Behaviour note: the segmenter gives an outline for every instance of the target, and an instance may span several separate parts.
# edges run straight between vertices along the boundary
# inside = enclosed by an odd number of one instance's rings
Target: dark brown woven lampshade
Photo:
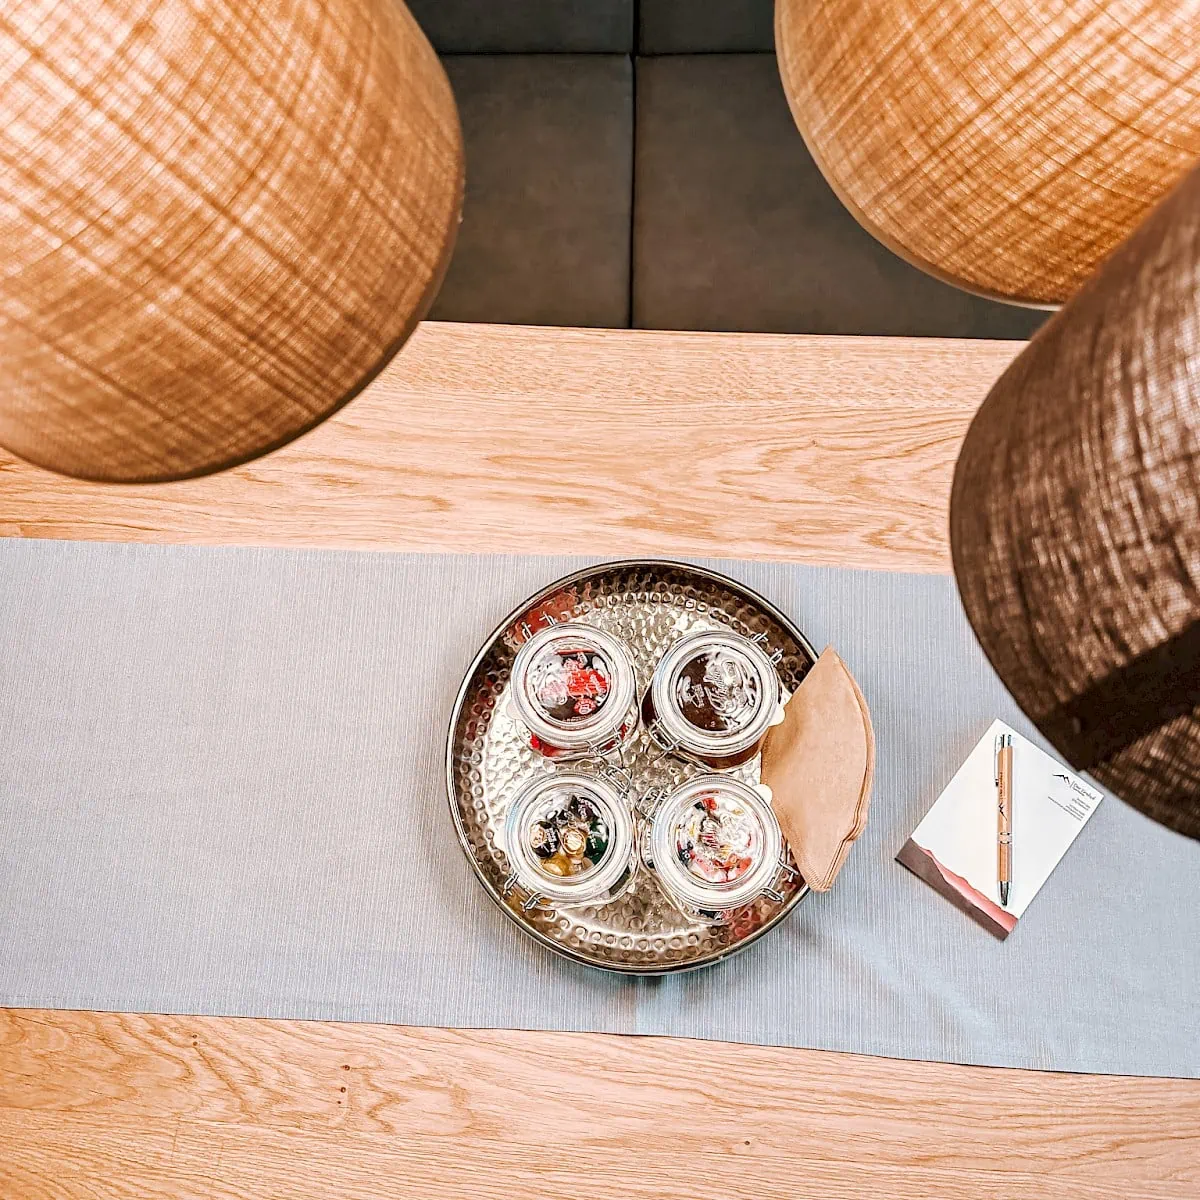
[[[457,227],[462,187],[462,150],[457,114],[447,79],[431,47],[400,0],[17,0],[0,11],[0,444],[37,464],[98,480],[153,481],[207,473],[264,453],[316,424],[355,394],[402,344],[436,293]]]
[[[1064,301],[1200,157],[1200,9],[1175,0],[776,0],[776,43],[782,79],[796,123],[827,180],[864,226],[899,254],[948,282],[1003,299],[1050,305]]]
[[[1151,817],[1191,837],[1200,837],[1200,171],[1192,172],[1030,343],[992,389],[969,430],[956,470],[950,513],[954,569],[966,611],[987,655],[1016,700],[1063,756]]]

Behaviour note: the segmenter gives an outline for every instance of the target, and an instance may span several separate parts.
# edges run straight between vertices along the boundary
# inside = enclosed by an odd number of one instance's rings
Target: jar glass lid
[[[667,795],[655,813],[651,830],[651,857],[654,868],[669,892],[686,902],[705,909],[730,909],[754,900],[774,879],[782,854],[782,836],[764,787],[762,791],[730,776],[711,774],[698,776]]]
[[[534,779],[518,791],[510,803],[504,822],[503,846],[511,867],[525,889],[558,901],[581,903],[601,896],[618,882],[630,865],[635,830],[628,801],[607,781],[589,775],[558,772]]]
[[[656,670],[651,685],[653,707],[667,736],[685,750],[716,755],[736,753],[758,742],[776,717],[780,699],[780,684],[775,667],[759,645],[733,632],[708,630],[686,634],[667,651]]]
[[[513,666],[513,695],[518,714],[535,735],[561,748],[600,747],[620,731],[635,696],[636,680],[629,652],[619,640],[603,630],[581,623],[566,623],[543,629],[520,648]]]

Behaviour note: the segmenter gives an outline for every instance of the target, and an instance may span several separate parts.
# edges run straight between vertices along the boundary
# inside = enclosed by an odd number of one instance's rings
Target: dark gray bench
[[[467,198],[457,249],[432,317],[445,320],[688,329],[1024,338],[1044,320],[1046,314],[983,300],[932,279],[898,258],[862,230],[829,190],[791,121],[772,52],[772,0],[410,0],[410,7],[442,56],[458,99],[466,140]]]

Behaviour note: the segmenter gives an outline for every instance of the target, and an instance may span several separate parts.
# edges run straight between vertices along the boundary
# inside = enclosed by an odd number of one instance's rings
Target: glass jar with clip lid
[[[771,792],[765,785],[752,785],[727,774],[710,773],[697,776],[668,791],[659,789],[647,794],[639,807],[648,820],[641,839],[641,856],[665,896],[686,916],[718,926],[732,922],[737,910],[764,896],[779,901],[784,897],[775,889],[782,872],[795,873],[786,860],[782,833],[771,806]]]
[[[621,770],[609,767],[596,774],[561,770],[540,775],[521,786],[509,802],[498,840],[511,870],[502,890],[511,903],[516,887],[525,893],[519,904],[525,912],[541,903],[553,908],[605,904],[621,895],[631,884],[637,859],[633,815]]]
[[[545,757],[564,760],[606,756],[617,753],[638,728],[635,670],[630,652],[620,640],[606,631],[582,622],[566,622],[549,625],[527,639],[518,651],[512,669],[511,691],[513,712],[529,731],[531,746]]]
[[[642,717],[654,740],[669,752],[719,771],[742,765],[758,754],[769,728],[784,719],[782,686],[776,668],[779,655],[769,656],[757,639],[749,639],[731,631],[708,629],[687,633],[668,648],[656,667],[642,704]]]

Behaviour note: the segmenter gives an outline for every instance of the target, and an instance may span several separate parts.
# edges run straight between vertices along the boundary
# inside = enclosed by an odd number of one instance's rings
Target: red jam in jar
[[[631,654],[621,641],[605,631],[578,621],[545,627],[522,646],[515,659],[512,674],[512,694],[515,713],[529,731],[531,746],[549,758],[575,758],[606,755],[616,752],[637,729],[636,682]]]

